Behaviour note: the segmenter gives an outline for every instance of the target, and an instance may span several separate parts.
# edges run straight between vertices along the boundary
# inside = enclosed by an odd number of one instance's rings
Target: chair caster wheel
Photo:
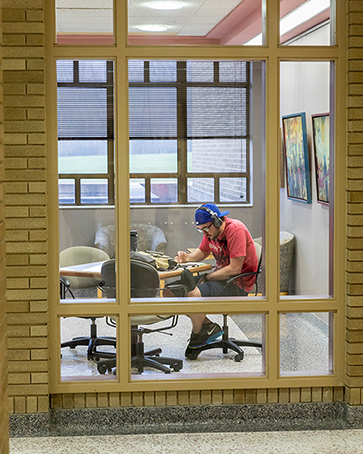
[[[235,363],[236,362],[240,362],[242,359],[243,361],[244,355],[243,351],[241,354],[237,354],[234,358]]]
[[[97,368],[98,372],[101,374],[105,374],[106,372],[106,368],[103,366],[105,365],[99,364],[98,363]]]
[[[190,349],[188,346],[186,353],[185,352],[185,357],[190,360],[196,360],[200,352],[201,351],[196,351],[196,349]]]
[[[183,364],[178,363],[180,364],[175,364],[170,367],[176,372],[178,372],[183,368]]]

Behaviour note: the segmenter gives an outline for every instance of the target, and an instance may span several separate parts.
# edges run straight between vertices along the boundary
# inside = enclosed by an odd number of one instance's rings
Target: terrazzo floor
[[[25,438],[18,438],[10,439],[10,454],[73,454],[103,454],[107,452],[127,454],[178,454],[199,453],[238,454],[358,454],[363,454],[363,428],[354,430],[318,431],[257,432],[229,433],[177,434],[124,435],[106,436],[96,436]]]

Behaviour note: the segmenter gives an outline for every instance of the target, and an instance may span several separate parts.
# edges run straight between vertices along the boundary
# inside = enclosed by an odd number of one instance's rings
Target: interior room
[[[290,196],[287,182],[285,148],[282,122],[281,127],[280,239],[280,298],[289,298],[296,295],[327,296],[331,294],[329,259],[332,253],[330,244],[332,203],[322,203],[318,200],[315,172],[312,115],[330,112],[330,79],[331,65],[327,62],[280,62],[280,107],[282,116],[305,112],[309,169],[310,199],[307,203]],[[178,203],[174,196],[170,167],[160,171],[165,162],[157,162],[160,180],[152,180],[148,190],[143,174],[144,170],[137,169],[144,158],[138,152],[139,143],[131,138],[148,134],[134,125],[132,115],[137,92],[130,91],[130,179],[130,221],[130,230],[138,231],[138,249],[160,251],[173,258],[178,251],[197,247],[201,239],[194,222],[194,212],[200,203],[214,201],[216,194],[208,189],[208,178],[200,178],[204,192],[198,186],[198,177],[188,184],[188,203]],[[265,120],[265,102],[264,98],[265,66],[261,61],[250,62],[248,103],[249,119],[241,169],[248,178],[237,179],[237,195],[220,196],[219,202],[230,211],[229,217],[240,219],[248,228],[253,238],[264,248],[266,227],[264,218],[265,170],[265,140],[262,126]],[[107,252],[111,260],[115,258],[116,237],[114,204],[81,203],[70,203],[68,185],[73,175],[67,169],[64,151],[71,142],[59,140],[59,165],[61,169],[59,218],[60,252],[78,246],[97,247]],[[331,346],[329,342],[329,327],[333,322],[332,313],[301,313],[298,318],[286,313],[283,318],[285,329],[287,320],[292,320],[281,347],[281,372],[301,371],[313,373],[331,373]],[[194,362],[183,358],[191,327],[188,317],[181,315],[171,338],[163,333],[144,336],[145,348],[149,350],[159,345],[167,356],[175,355],[184,359],[184,368],[179,372],[187,377],[204,376],[210,372],[258,376],[264,373],[265,366],[263,350],[255,347],[246,348],[243,365],[234,361],[234,352],[228,352],[229,361],[223,361],[225,354],[217,350],[206,351]],[[75,348],[62,347],[62,379],[67,380],[78,376],[99,375],[95,361],[88,361],[84,352],[87,348],[79,346]],[[264,314],[232,314],[228,317],[232,336],[258,342],[265,342]],[[193,168],[187,168],[191,175],[198,175],[198,153],[203,157],[207,172],[213,171],[213,163],[223,152],[223,145],[206,140],[207,154],[202,154],[199,143],[193,144]],[[289,42],[290,45],[329,44],[330,26],[324,23],[313,31]],[[85,337],[89,328],[89,319],[61,318],[61,343],[71,339],[82,324]],[[306,355],[298,355],[297,351],[309,351],[309,337],[294,335],[301,332],[302,327],[312,333],[321,347],[315,351],[318,359],[311,366]],[[99,336],[115,337],[115,328],[106,324],[100,317],[96,322]],[[73,290],[76,298],[97,298],[97,288]],[[144,230],[152,230],[154,237],[161,236],[152,246],[144,244]],[[142,62],[130,63],[130,90],[133,86],[133,67],[140,71]],[[258,293],[264,295],[264,272],[258,280]],[[59,66],[61,82],[67,78],[65,69],[70,61]],[[61,125],[59,138],[66,137],[68,125],[65,120]],[[167,72],[174,62],[167,62],[159,70]],[[165,141],[155,141],[157,147],[172,147]],[[115,346],[106,346],[103,350],[115,353]],[[116,373],[115,364],[107,370],[107,374]],[[154,374],[159,372],[146,369],[142,375]],[[81,194],[86,194],[86,186],[81,182]],[[61,106],[59,113],[61,122],[64,114]],[[107,151],[108,160],[113,159],[113,154]],[[290,370],[290,355],[295,365]],[[169,179],[160,179],[165,171]],[[134,367],[131,372],[136,378],[137,372]],[[144,168],[153,168],[151,161]],[[233,182],[231,177],[226,184],[230,186]],[[214,315],[220,321],[223,315]],[[209,69],[202,66],[203,73]],[[151,202],[145,204],[147,196]],[[244,203],[238,203],[238,196]],[[103,296],[99,289],[98,297]]]

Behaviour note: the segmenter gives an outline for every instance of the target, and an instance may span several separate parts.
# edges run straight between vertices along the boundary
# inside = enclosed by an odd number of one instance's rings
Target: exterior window
[[[58,126],[58,158],[59,180],[59,204],[64,205],[91,205],[114,204],[114,153],[113,62],[100,60],[78,61],[59,60],[57,64]]]
[[[143,61],[131,60],[129,64],[129,123],[130,145],[130,204],[194,204],[207,201],[246,204],[250,202],[249,121],[250,75],[250,66],[248,62],[235,61],[231,62],[195,61],[182,62],[170,61]]]

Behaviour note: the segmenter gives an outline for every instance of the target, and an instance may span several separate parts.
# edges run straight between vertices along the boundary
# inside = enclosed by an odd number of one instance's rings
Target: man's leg
[[[210,321],[206,316],[206,314],[193,314],[188,316],[191,320],[192,324],[192,332],[196,334],[197,333],[199,333],[204,323],[209,323]],[[188,297],[196,298],[201,297],[201,293],[198,287],[195,287],[192,291],[188,292]]]

